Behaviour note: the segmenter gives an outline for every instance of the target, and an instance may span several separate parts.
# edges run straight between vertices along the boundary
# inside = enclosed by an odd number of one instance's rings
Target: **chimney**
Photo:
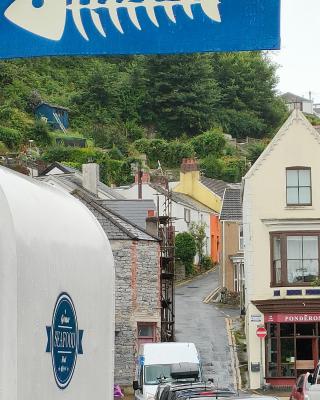
[[[181,172],[185,173],[188,172],[197,171],[199,170],[197,160],[194,158],[183,158],[181,166]]]
[[[154,236],[158,236],[158,218],[155,216],[148,216],[146,219],[146,230],[149,234]]]
[[[150,183],[150,174],[146,172],[142,172],[141,176],[141,180],[142,184]],[[137,172],[135,175],[135,183],[137,184],[139,179],[138,174]]]
[[[85,189],[96,195],[98,194],[99,169],[99,165],[95,163],[90,163],[86,164],[82,164],[82,175],[83,177],[82,184]]]

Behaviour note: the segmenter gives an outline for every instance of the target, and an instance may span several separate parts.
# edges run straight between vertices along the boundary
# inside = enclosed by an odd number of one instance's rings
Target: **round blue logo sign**
[[[55,380],[59,388],[64,389],[68,386],[73,376],[78,354],[83,354],[81,341],[82,342],[83,331],[78,329],[78,323],[75,308],[71,297],[66,293],[61,293],[56,302],[52,319],[52,326],[47,328],[48,342],[46,351],[51,353],[53,369]]]

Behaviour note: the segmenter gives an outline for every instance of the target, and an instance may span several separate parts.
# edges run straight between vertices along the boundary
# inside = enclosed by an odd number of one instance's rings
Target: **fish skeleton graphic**
[[[93,23],[101,35],[106,37],[106,32],[101,21],[99,10],[107,10],[110,18],[113,24],[119,32],[124,33],[118,14],[118,9],[126,9],[130,20],[137,29],[142,30],[137,15],[137,8],[143,8],[151,22],[156,26],[160,27],[154,10],[159,7],[163,8],[168,18],[175,24],[176,20],[173,7],[177,6],[181,7],[189,18],[193,19],[192,5],[200,5],[204,13],[212,20],[217,22],[221,22],[220,12],[218,7],[220,0],[143,0],[139,2],[130,0],[89,0],[89,4],[81,4],[81,0],[72,0],[71,4],[67,4],[67,0],[42,0],[43,3],[38,7],[33,5],[33,0],[15,0],[7,9],[4,14],[7,19],[18,26],[32,33],[47,39],[58,41],[62,38],[66,23],[67,11],[71,11],[74,22],[79,32],[85,40],[90,40],[82,23],[81,10],[85,9],[89,10]]]

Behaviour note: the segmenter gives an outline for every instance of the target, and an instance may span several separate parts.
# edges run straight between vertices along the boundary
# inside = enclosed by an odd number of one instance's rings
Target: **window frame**
[[[318,277],[320,277],[320,231],[281,231],[279,232],[270,232],[270,287],[298,287],[311,286],[313,282],[297,282],[289,283],[287,277],[287,236],[318,236]],[[280,248],[281,276],[281,282],[279,283],[276,282],[276,275],[274,265],[274,238],[279,236],[280,240]]]
[[[191,210],[187,208],[184,208],[184,220],[188,225],[191,221]]]
[[[312,182],[311,167],[301,166],[295,166],[291,167],[287,167],[286,170],[286,206],[289,207],[309,206],[312,206]],[[287,172],[291,170],[298,171],[304,170],[308,170],[310,173],[310,186],[301,186],[302,189],[302,187],[306,188],[310,188],[310,202],[308,203],[299,203],[301,202],[295,203],[288,203],[288,188],[293,188],[293,186],[288,186],[288,176]],[[298,190],[298,198],[299,196],[299,191],[300,185],[299,184],[299,177],[298,179],[298,186],[296,187]]]
[[[244,236],[243,225],[241,222],[238,226],[239,232],[239,251],[242,252],[244,251]]]

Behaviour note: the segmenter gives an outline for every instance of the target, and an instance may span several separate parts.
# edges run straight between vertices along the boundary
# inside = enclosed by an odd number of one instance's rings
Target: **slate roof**
[[[106,233],[109,240],[134,240],[157,241],[160,239],[149,234],[143,229],[127,220],[102,204],[99,200],[92,197],[80,189],[76,189],[72,194],[82,202],[95,216]]]
[[[38,104],[35,108],[36,109],[43,105],[46,105],[52,108],[61,109],[61,110],[70,111],[70,109],[66,107],[58,105],[57,105],[47,102],[42,101],[42,102]]]
[[[222,207],[220,215],[220,220],[231,221],[242,221],[242,213],[241,192],[241,188],[239,183],[238,188],[235,187],[231,188],[226,188],[224,193]]]
[[[82,187],[82,173],[78,170],[74,168],[70,167],[58,162],[54,162],[42,172],[39,176],[41,177],[46,176],[55,177],[63,181],[67,184],[68,181],[78,186]],[[99,190],[105,193],[105,195],[114,199],[124,199],[126,198],[113,189],[103,183],[103,182],[99,181],[97,185]],[[50,171],[56,168],[61,169],[61,174],[48,175]]]
[[[281,96],[285,101],[289,103],[302,102],[311,102],[311,100],[304,98],[300,96],[294,94],[290,92],[287,92],[281,95]]]
[[[229,186],[231,185],[221,180],[213,179],[214,178],[201,177],[201,183],[214,193],[216,194],[222,199],[224,192],[227,187],[231,187]]]
[[[204,212],[212,214],[217,214],[216,212],[211,209],[200,202],[194,199],[188,195],[176,192],[171,192],[171,197],[174,202],[181,204],[185,206],[193,209],[197,211]],[[167,192],[162,186],[154,184],[150,184],[151,187],[155,190],[161,194],[165,195],[168,193]]]
[[[128,199],[124,200],[120,199],[118,200],[98,200],[99,204],[104,206],[120,215],[136,225],[145,229],[146,227],[146,219],[148,216],[148,211],[151,210],[156,211],[156,209],[154,201],[145,199],[143,200]]]

